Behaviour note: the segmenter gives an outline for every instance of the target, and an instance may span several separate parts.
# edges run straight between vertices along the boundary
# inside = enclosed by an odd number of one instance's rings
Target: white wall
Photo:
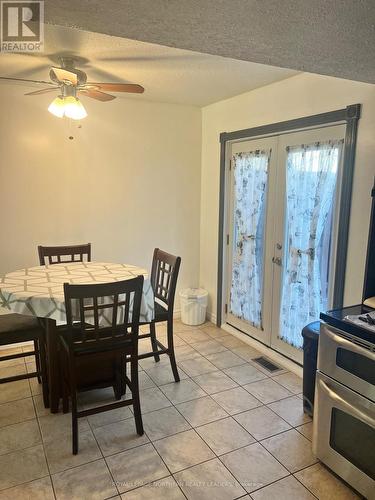
[[[209,292],[211,299],[209,309],[215,315],[216,309],[219,184],[219,160],[220,156],[219,135],[221,133],[263,125],[343,108],[350,104],[363,103],[362,114],[359,125],[350,228],[345,295],[345,304],[357,303],[361,301],[365,257],[370,210],[370,192],[375,172],[375,86],[367,84],[309,74],[302,74],[203,108],[202,113],[202,165],[200,279],[201,283]]]
[[[0,275],[16,269],[37,264],[36,245],[41,244],[60,244],[92,241],[93,259],[126,262],[149,267],[154,245],[182,255],[180,287],[200,284],[210,291],[210,310],[216,313],[217,245],[219,189],[219,132],[237,130],[337,109],[358,102],[364,104],[360,121],[350,229],[347,282],[345,300],[347,304],[360,301],[361,295],[370,203],[369,193],[375,171],[375,86],[303,73],[297,76],[203,108],[201,129],[201,112],[198,108],[121,98],[109,103],[98,103],[86,98],[84,102],[89,114],[79,129],[49,114],[46,109],[53,96],[23,97],[25,87],[0,85],[1,128],[0,141],[0,201],[1,205],[0,242]]]
[[[108,103],[100,103],[85,98],[84,102],[89,115],[83,122],[80,130],[74,122],[71,130],[67,121],[56,118],[46,111],[53,96],[24,97],[25,87],[0,85],[1,126],[0,143],[0,201],[1,205],[0,242],[0,274],[28,266],[37,265],[37,244],[71,244],[90,241],[93,246],[93,260],[123,262],[150,268],[153,249],[157,246],[183,257],[179,287],[198,285],[199,277],[200,172],[201,152],[201,112],[199,108],[143,101],[133,98],[120,98]],[[75,135],[74,140],[69,140],[68,135]]]

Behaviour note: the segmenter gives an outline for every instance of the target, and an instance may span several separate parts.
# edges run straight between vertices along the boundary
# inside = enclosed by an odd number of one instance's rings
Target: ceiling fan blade
[[[108,57],[101,57],[97,58],[98,61],[113,62],[120,62],[124,63],[131,62],[148,62],[152,61],[153,62],[160,58],[166,59],[166,57],[162,57],[154,55],[155,56],[130,56]]]
[[[95,75],[90,77],[91,79],[95,79],[97,81],[110,82],[115,81],[119,77],[116,73],[112,73],[108,71],[101,69],[96,66],[89,65],[88,68],[87,68],[91,75]]]
[[[1,81],[2,80],[23,82],[40,84],[45,85],[51,85],[55,87],[55,83],[54,85],[52,82],[33,80],[20,78],[4,77],[0,76]]]
[[[52,66],[51,71],[53,73],[57,80],[61,82],[68,81],[72,83],[72,85],[77,85],[78,83],[77,75],[76,74],[72,72],[62,68],[53,67]]]
[[[23,69],[14,74],[14,78],[25,78],[25,79],[31,76],[35,76],[35,74],[37,74],[43,71],[44,74],[48,74],[49,69],[49,65],[43,64],[25,68],[27,67],[24,63],[22,68]]]
[[[100,90],[116,92],[138,93],[142,93],[144,92],[144,88],[140,85],[134,84],[112,83],[91,83],[91,82],[86,85],[92,85],[100,89]]]
[[[147,62],[156,63],[167,60],[169,61],[174,60],[183,62],[190,59],[197,60],[197,58],[203,58],[205,54],[201,54],[195,53],[190,54],[183,52],[175,55],[170,53],[164,54],[154,54],[150,56],[141,56],[143,55],[135,56],[129,56],[107,57],[100,57],[95,59],[98,61],[112,62],[133,63],[138,63]]]
[[[59,87],[54,87],[52,88],[48,88],[35,91],[31,92],[29,92],[23,95],[29,96],[42,94],[57,90],[58,88]]]
[[[106,93],[99,91],[95,89],[80,89],[79,92],[86,96],[103,102],[108,101],[110,101],[116,98],[116,97]]]

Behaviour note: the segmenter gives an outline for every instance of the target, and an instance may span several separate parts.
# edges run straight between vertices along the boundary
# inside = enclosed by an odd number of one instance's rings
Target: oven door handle
[[[338,403],[343,407],[350,411],[353,415],[357,417],[371,427],[375,429],[375,419],[358,409],[344,399],[331,389],[324,381],[320,379],[319,381],[319,385],[330,398]]]
[[[328,337],[334,342],[340,345],[348,350],[352,352],[357,353],[368,358],[373,361],[375,361],[375,353],[371,351],[361,347],[354,343],[338,335],[333,333],[329,330],[325,328],[324,333]]]

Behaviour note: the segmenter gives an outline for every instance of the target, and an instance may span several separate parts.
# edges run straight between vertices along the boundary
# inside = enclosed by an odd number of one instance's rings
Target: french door
[[[226,322],[296,361],[302,362],[302,344],[301,329],[307,324],[318,319],[321,310],[329,308],[332,302],[339,197],[341,178],[342,148],[345,126],[340,125],[302,131],[271,137],[231,143],[230,148],[230,195],[228,200],[227,277]]]

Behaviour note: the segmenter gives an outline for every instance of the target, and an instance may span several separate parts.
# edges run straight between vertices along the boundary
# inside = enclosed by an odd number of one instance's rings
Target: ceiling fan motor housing
[[[61,95],[64,97],[68,97],[70,96],[77,97],[77,89],[75,86],[66,84],[62,83],[64,84],[61,84]]]
[[[86,73],[82,71],[75,68],[69,68],[68,72],[74,73],[77,77],[77,81],[78,85],[83,85],[87,82],[87,77]],[[50,76],[51,80],[58,84],[61,84],[61,82],[57,77],[53,69],[51,69],[50,72]],[[69,82],[66,83],[69,84]]]

